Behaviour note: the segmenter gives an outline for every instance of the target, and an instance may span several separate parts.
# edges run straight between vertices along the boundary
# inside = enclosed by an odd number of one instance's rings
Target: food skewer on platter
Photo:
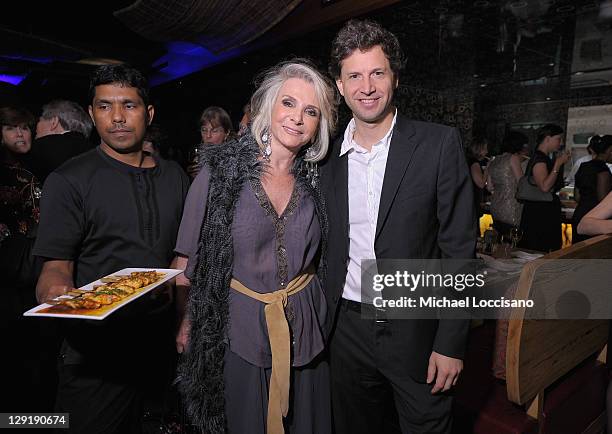
[[[131,295],[139,289],[154,283],[161,279],[166,274],[154,271],[140,271],[138,272],[133,272],[128,275],[122,275],[108,276],[99,280],[105,284],[94,286],[93,290],[87,290],[75,289],[65,294],[70,297],[62,296],[55,298],[47,303],[71,309],[96,309],[118,302]]]

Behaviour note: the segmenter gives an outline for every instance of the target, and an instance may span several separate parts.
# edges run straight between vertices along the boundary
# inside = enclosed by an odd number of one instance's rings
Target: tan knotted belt
[[[268,399],[267,434],[284,434],[283,417],[287,417],[289,402],[290,368],[290,335],[288,323],[285,314],[285,308],[289,296],[297,293],[306,287],[315,275],[314,267],[310,266],[307,270],[289,282],[285,288],[269,293],[258,293],[248,288],[236,279],[232,279],[230,285],[234,290],[266,304],[264,309],[272,356],[272,367]]]

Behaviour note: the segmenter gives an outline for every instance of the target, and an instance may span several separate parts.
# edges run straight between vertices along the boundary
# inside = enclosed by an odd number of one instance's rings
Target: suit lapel
[[[333,174],[334,180],[334,189],[335,197],[334,204],[336,208],[338,219],[340,223],[340,227],[343,231],[340,239],[348,240],[348,228],[349,224],[348,219],[348,153],[341,156],[337,156],[334,160]]]
[[[395,127],[391,141],[385,170],[377,220],[376,237],[378,237],[386,219],[398,189],[413,155],[419,144],[413,141],[414,129],[410,122],[398,113]]]

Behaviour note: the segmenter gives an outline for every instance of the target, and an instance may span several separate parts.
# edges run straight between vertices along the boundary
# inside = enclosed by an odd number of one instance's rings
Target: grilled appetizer
[[[50,304],[66,307],[72,309],[97,309],[103,306],[107,306],[120,301],[134,293],[139,289],[156,282],[164,276],[164,273],[160,273],[155,271],[144,271],[140,272],[133,272],[129,275],[117,276],[109,276],[100,280],[107,283],[103,285],[95,286],[92,291],[77,289],[67,292],[73,298],[65,298],[61,297],[51,301]]]

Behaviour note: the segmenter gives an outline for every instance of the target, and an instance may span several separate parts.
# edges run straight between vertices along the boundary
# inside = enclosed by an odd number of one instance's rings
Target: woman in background
[[[589,145],[593,154],[591,161],[583,162],[576,173],[575,178],[575,191],[574,195],[578,204],[573,215],[573,236],[572,243],[583,241],[591,236],[578,233],[577,228],[582,218],[601,201],[603,200],[612,189],[612,175],[606,163],[612,162],[612,135],[605,135],[603,136],[593,136]]]
[[[39,202],[41,195],[41,187],[36,177],[23,164],[24,157],[31,149],[35,119],[31,113],[22,107],[0,107],[0,276],[0,291],[2,298],[0,305],[0,345],[8,352],[0,361],[0,376],[3,390],[0,396],[0,407],[8,411],[52,411],[56,378],[54,362],[57,351],[53,335],[55,328],[53,324],[43,319],[23,318],[22,313],[38,304],[35,299],[35,287],[40,267],[39,263],[31,253],[35,239],[39,220]]]
[[[229,114],[223,108],[215,106],[209,106],[202,113],[199,121],[202,144],[221,144],[231,138],[233,131],[232,123]]]
[[[548,124],[538,130],[535,150],[526,168],[525,175],[530,176],[532,181],[543,192],[550,193],[551,201],[525,201],[521,219],[521,227],[523,234],[520,246],[528,249],[546,252],[560,249],[562,244],[561,223],[561,205],[559,197],[555,193],[562,187],[562,166],[569,160],[569,154],[565,152],[561,153],[556,159],[550,160],[549,154],[559,151],[563,140],[562,136],[563,130],[559,125]]]
[[[476,227],[478,236],[480,231],[479,228],[478,221],[482,215],[481,204],[484,198],[484,190],[487,185],[487,170],[485,164],[487,160],[486,156],[488,152],[488,141],[483,138],[475,138],[472,142],[466,149],[466,157],[473,184],[474,194],[474,208],[477,221]]]
[[[523,176],[521,152],[528,140],[525,135],[517,131],[510,131],[504,139],[502,147],[503,154],[496,157],[491,161],[488,167],[488,180],[487,187],[492,194],[490,207],[493,220],[493,227],[502,235],[509,236],[512,228],[520,226],[521,215],[523,206],[515,198],[518,181]]]
[[[33,127],[35,120],[31,113],[21,107],[1,107],[0,112],[1,139],[0,144],[0,267],[3,283],[12,282],[11,286],[31,289],[28,301],[35,302],[33,290],[36,283],[36,277],[32,268],[33,262],[30,252],[36,233],[39,216],[39,200],[41,196],[41,187],[35,176],[23,165],[22,160],[31,148]],[[14,307],[22,313],[24,305]],[[0,303],[6,309],[9,303],[5,302]],[[21,296],[26,297],[25,291]]]
[[[201,143],[197,145],[193,150],[193,154],[190,160],[190,164],[187,168],[188,173],[192,179],[197,175],[201,167],[199,154],[203,152],[205,147],[209,145],[220,145],[235,136],[229,114],[223,108],[215,106],[208,106],[201,114],[199,120],[199,127],[201,138]]]

